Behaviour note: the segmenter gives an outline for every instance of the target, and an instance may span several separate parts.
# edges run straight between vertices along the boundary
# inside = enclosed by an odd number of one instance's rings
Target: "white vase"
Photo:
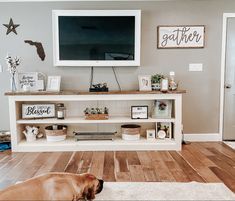
[[[13,92],[17,91],[17,88],[15,75],[12,75],[10,80],[11,84],[11,91]]]

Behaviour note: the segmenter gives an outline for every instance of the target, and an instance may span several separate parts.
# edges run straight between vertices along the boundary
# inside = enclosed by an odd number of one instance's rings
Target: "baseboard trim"
[[[185,134],[183,135],[183,139],[186,141],[199,141],[203,142],[210,141],[222,141],[222,138],[220,134],[218,133],[207,133],[203,134]]]

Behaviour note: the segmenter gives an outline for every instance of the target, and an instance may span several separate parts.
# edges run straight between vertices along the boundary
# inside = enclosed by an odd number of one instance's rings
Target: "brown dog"
[[[52,200],[75,201],[82,199],[92,200],[95,198],[95,194],[97,194],[101,192],[103,188],[103,180],[99,180],[94,176],[90,174],[85,174],[77,175],[79,174],[61,173],[49,173],[44,175],[36,177],[9,187],[1,191],[0,192],[0,201],[15,200],[22,200],[20,201],[26,200],[31,201],[35,200],[40,201]]]

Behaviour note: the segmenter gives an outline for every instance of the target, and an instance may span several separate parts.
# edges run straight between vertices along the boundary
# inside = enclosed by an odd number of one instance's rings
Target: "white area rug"
[[[105,182],[103,191],[99,194],[96,195],[96,200],[157,200],[235,200],[235,194],[229,190],[224,184],[220,183],[209,183],[209,184],[193,182],[187,183],[179,183],[175,182],[171,183],[161,182]]]
[[[235,141],[223,141],[223,142],[232,148],[235,149]]]

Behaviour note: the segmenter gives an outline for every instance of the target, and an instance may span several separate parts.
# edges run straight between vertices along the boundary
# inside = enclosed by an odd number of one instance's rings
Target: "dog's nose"
[[[104,182],[104,181],[100,179],[99,178],[99,182],[102,186]]]

